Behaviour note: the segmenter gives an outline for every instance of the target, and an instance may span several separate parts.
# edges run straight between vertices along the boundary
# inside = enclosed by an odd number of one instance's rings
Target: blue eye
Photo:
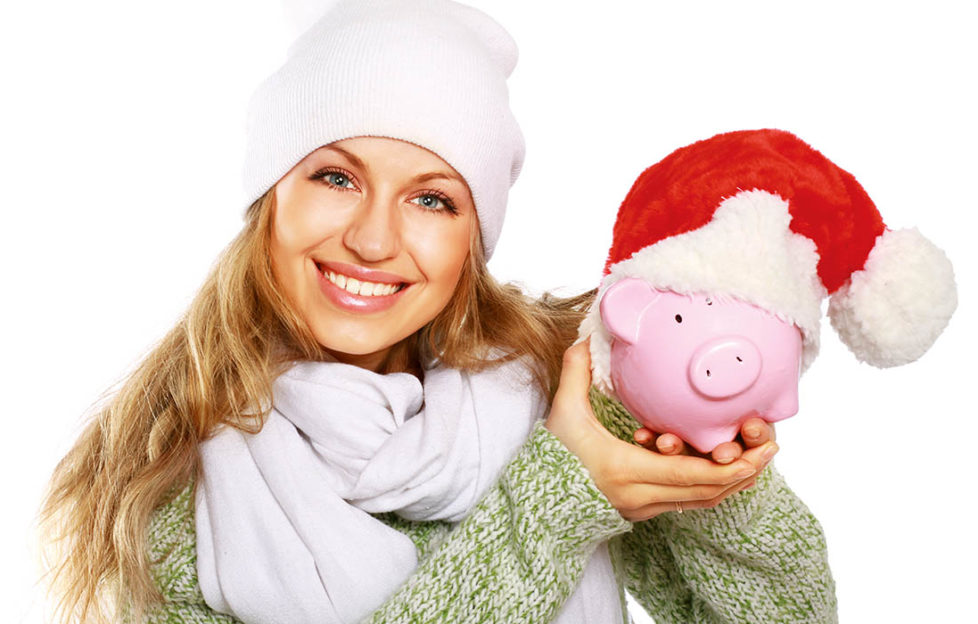
[[[428,191],[410,200],[426,211],[435,212],[446,212],[453,215],[458,214],[458,210],[450,198],[439,192]]]
[[[425,194],[427,195],[422,195],[412,200],[422,207],[429,210],[437,210],[446,206],[445,202],[440,198],[431,194]]]
[[[356,190],[357,188],[354,183],[352,177],[344,171],[334,168],[325,168],[325,167],[312,174],[309,178],[312,181],[321,181],[331,187],[347,190],[347,189]]]
[[[337,172],[330,172],[325,175],[325,180],[330,184],[342,188],[353,188],[352,181],[344,174]]]

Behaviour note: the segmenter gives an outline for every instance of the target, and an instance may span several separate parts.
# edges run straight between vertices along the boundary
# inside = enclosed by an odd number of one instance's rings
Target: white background
[[[512,194],[506,226],[491,267],[499,278],[520,280],[535,291],[560,287],[571,293],[595,286],[600,276],[617,207],[637,174],[677,147],[725,130],[765,127],[790,129],[860,179],[892,228],[915,226],[948,252],[957,272],[961,306],[932,351],[915,364],[881,372],[856,362],[824,323],[822,354],[801,381],[801,413],[779,426],[779,469],[825,525],[843,622],[962,621],[972,617],[978,543],[975,533],[976,337],[975,178],[978,171],[975,18],[966,2],[892,3],[686,2],[528,2],[473,0],[508,28],[520,45],[521,59],[511,79],[512,103],[526,135],[529,157]],[[174,324],[221,249],[240,227],[244,200],[239,183],[245,103],[255,85],[282,62],[289,34],[278,5],[273,1],[4,2],[0,19],[0,155],[3,355],[0,454],[4,487],[0,621],[39,622],[44,608],[36,582],[31,523],[49,472],[77,435],[84,410]]]

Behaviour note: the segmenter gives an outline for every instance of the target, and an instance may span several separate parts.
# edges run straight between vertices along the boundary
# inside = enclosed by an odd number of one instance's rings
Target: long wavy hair
[[[182,318],[120,384],[118,389],[90,407],[90,419],[76,443],[55,469],[39,516],[47,576],[57,616],[63,621],[116,622],[122,610],[135,615],[162,598],[150,575],[147,530],[153,512],[196,476],[200,468],[197,446],[222,423],[250,432],[259,432],[272,406],[272,381],[294,361],[330,359],[274,280],[270,257],[271,226],[274,210],[274,186],[247,209],[244,227],[219,258]],[[488,273],[477,225],[470,236],[470,252],[453,296],[433,321],[395,347],[382,372],[419,369],[436,357],[447,366],[477,371],[514,358],[530,356],[540,390],[552,398],[559,378],[562,352],[575,340],[578,326],[595,291],[571,298],[528,298],[517,285],[501,285]]]

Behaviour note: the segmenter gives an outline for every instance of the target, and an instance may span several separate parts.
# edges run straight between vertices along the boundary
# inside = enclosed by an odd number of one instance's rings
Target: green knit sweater
[[[836,622],[834,583],[829,570],[823,533],[816,519],[770,466],[760,475],[756,487],[731,497],[714,509],[662,514],[648,521],[632,524],[624,520],[595,486],[581,463],[539,423],[496,483],[465,520],[455,526],[440,522],[409,522],[389,513],[377,517],[411,537],[419,551],[419,567],[403,586],[370,618],[369,622],[549,623],[572,591],[593,551],[602,541],[608,541],[619,582],[659,623]],[[207,608],[197,581],[192,483],[154,513],[149,532],[152,572],[165,601],[151,609],[146,623],[234,623],[238,620]],[[627,441],[638,425],[619,404],[592,390],[592,406],[606,428]]]

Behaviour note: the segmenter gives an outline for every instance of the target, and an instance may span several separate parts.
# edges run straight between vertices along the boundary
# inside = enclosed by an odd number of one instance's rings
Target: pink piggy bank
[[[798,411],[798,388],[803,338],[795,326],[758,307],[735,299],[681,294],[656,289],[640,278],[626,278],[610,287],[600,302],[601,319],[613,338],[609,370],[615,391],[626,408],[640,421],[655,432],[676,434],[699,451],[707,454],[720,443],[735,439],[743,422],[755,411],[766,421],[773,422],[792,416]]]

